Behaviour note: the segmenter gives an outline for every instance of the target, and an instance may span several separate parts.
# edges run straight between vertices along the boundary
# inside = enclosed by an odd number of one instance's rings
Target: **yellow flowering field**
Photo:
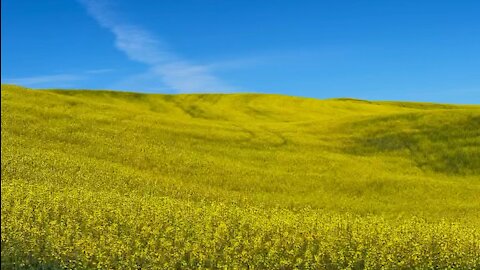
[[[277,95],[243,94],[204,94],[160,95],[105,91],[34,90],[12,85],[1,85],[1,263],[2,269],[480,269],[480,106],[395,102],[375,102],[350,99],[321,100]]]

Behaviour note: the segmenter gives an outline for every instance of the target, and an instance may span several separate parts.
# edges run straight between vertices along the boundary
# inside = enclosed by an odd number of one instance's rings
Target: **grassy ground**
[[[10,85],[2,85],[1,203],[2,269],[45,268],[79,268],[126,269],[139,268],[318,269],[385,269],[480,268],[480,110],[480,106],[461,106],[421,103],[375,102],[347,99],[318,100],[277,95],[233,94],[150,95],[103,91],[32,90]]]

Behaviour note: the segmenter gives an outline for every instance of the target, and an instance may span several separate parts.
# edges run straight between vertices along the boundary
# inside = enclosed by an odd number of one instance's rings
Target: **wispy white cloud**
[[[168,93],[177,92],[166,86],[162,78],[152,71],[147,71],[142,73],[125,77],[112,84],[108,87],[109,89],[122,90],[133,91],[137,91],[149,93],[154,93],[161,92]]]
[[[296,49],[290,50],[274,50],[250,52],[242,55],[236,54],[234,56],[210,62],[206,67],[212,71],[219,70],[223,71],[228,70],[249,69],[261,66],[266,67],[266,66],[275,67],[283,65],[301,64],[307,61],[321,62],[331,61],[332,58],[342,57],[346,53],[340,49],[322,48],[322,50],[318,50],[318,48],[303,48],[300,50]]]
[[[92,69],[84,71],[80,71],[75,73],[64,73],[58,74],[40,75],[30,76],[24,77],[2,78],[2,83],[15,84],[28,87],[75,87],[78,83],[78,82],[90,79],[94,76],[99,76],[102,74],[113,72],[116,70],[110,69],[104,68],[106,69]]]
[[[32,86],[32,87],[45,85],[46,84],[63,83],[77,81],[85,79],[85,77],[80,75],[66,74],[57,74],[53,75],[48,75],[34,76],[26,77],[12,78],[8,78],[2,79],[2,82],[21,85],[24,86]]]
[[[143,28],[121,21],[112,10],[109,2],[101,0],[79,0],[85,7],[90,15],[103,27],[112,32],[115,37],[115,46],[132,60],[146,64],[150,68],[143,74],[135,75],[127,80],[131,84],[137,79],[139,84],[143,84],[142,80],[146,79],[152,82],[160,81],[164,85],[178,92],[227,92],[235,90],[237,88],[227,84],[212,74],[211,70],[208,65],[202,65],[194,64],[180,57],[173,52],[162,42],[152,34]]]

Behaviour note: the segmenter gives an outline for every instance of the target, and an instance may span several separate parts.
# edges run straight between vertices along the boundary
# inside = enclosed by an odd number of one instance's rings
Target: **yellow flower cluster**
[[[148,269],[156,268],[173,269],[183,268],[234,269],[252,268],[259,269],[386,269],[474,268],[480,265],[480,230],[473,223],[443,222],[430,223],[418,218],[390,220],[374,216],[361,217],[345,214],[328,214],[308,209],[295,212],[278,209],[263,210],[256,208],[214,203],[188,202],[156,197],[125,196],[109,192],[93,192],[80,189],[58,189],[53,186],[37,185],[19,181],[15,183],[2,185],[2,266],[47,266],[55,268]]]
[[[82,91],[32,90],[2,84],[1,209],[1,269],[480,269],[480,106],[460,106],[414,103],[370,102],[355,100],[318,100],[269,95],[148,95],[102,91]]]

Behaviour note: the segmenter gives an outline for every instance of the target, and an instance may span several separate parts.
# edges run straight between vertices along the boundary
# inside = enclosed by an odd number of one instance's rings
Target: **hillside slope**
[[[422,103],[374,102],[346,99],[321,100],[277,95],[233,94],[152,95],[107,91],[32,90],[10,85],[2,85],[2,266],[23,262],[28,265],[73,266],[121,268],[158,266],[181,268],[212,267],[245,267],[251,263],[258,268],[378,268],[381,264],[391,267],[465,266],[480,266],[480,232],[476,228],[480,223],[480,106],[460,106]],[[383,238],[393,242],[386,247],[380,244]],[[104,235],[101,242],[94,244],[98,235]]]

